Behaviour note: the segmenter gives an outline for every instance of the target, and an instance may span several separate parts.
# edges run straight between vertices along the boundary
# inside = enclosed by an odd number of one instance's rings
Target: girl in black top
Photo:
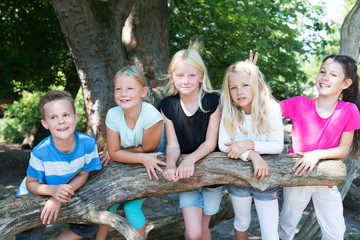
[[[220,96],[216,93],[213,93],[205,65],[197,51],[192,49],[178,51],[174,56],[169,67],[169,75],[168,94],[170,95],[161,101],[159,107],[165,119],[165,127],[167,142],[167,166],[163,176],[170,181],[177,181],[182,178],[189,178],[193,175],[195,162],[196,162],[216,149],[221,112],[219,101]],[[188,192],[180,194],[180,206],[183,213],[185,224],[185,235],[186,239],[211,239],[209,224],[212,215],[218,211],[223,192],[223,186],[219,186],[214,188],[205,187]],[[175,166],[180,154],[188,154],[178,167]]]

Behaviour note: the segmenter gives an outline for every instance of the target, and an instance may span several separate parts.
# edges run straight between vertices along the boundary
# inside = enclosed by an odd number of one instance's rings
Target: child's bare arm
[[[175,178],[176,167],[176,163],[180,155],[180,148],[173,123],[170,119],[169,119],[162,113],[163,117],[165,120],[165,130],[167,142],[166,154],[167,162],[167,166],[165,171],[164,174],[165,179],[169,180],[170,181],[177,181],[176,176]]]
[[[75,191],[78,189],[86,182],[90,172],[86,172],[80,171],[68,184],[54,185],[50,185],[39,183],[37,178],[33,178],[27,175],[26,185],[28,190],[37,195],[45,195],[52,196],[46,203],[41,213],[40,219],[42,220],[43,224],[50,224],[56,221],[59,212],[61,207],[61,203],[65,203],[70,200],[71,196],[73,196]]]
[[[41,195],[52,196],[46,203],[41,213],[40,220],[45,224],[51,224],[51,222],[55,222],[57,218],[62,202],[64,203],[68,201],[70,197],[73,192],[70,185],[64,184],[56,186],[54,185],[50,185],[39,183],[37,178],[33,178],[28,175],[26,181],[26,186],[29,191],[37,195]]]
[[[146,153],[155,151],[160,142],[162,131],[162,125],[163,121],[159,121],[149,128],[144,131],[143,140],[142,145],[141,145],[137,147],[132,147],[124,149],[124,150],[136,153]]]
[[[310,174],[320,159],[332,159],[345,158],[349,151],[354,135],[354,131],[347,132],[343,132],[340,139],[339,145],[336,147],[328,149],[321,149],[298,154],[302,155],[303,157],[297,161],[295,165],[293,166],[293,170],[296,170],[295,175],[302,176],[308,169],[308,174]]]
[[[138,154],[135,153],[130,151],[127,151],[121,148],[121,143],[120,136],[118,132],[114,131],[107,127],[106,129],[108,150],[110,157],[113,161],[125,163],[141,163],[141,159]]]
[[[149,128],[144,131],[143,138],[142,146],[143,152],[151,152],[155,151],[158,146],[160,142],[162,131],[163,121],[160,121],[158,122]]]
[[[67,184],[71,186],[73,191],[75,192],[77,190],[86,183],[87,180],[90,173],[91,172],[87,172],[81,171]]]
[[[26,186],[28,190],[34,194],[38,195],[51,196],[58,200],[59,201],[65,203],[70,200],[70,197],[74,194],[74,190],[73,190],[71,185],[67,184],[55,185],[51,185],[40,183],[39,183],[37,178],[33,178],[29,176],[27,176],[26,181]]]

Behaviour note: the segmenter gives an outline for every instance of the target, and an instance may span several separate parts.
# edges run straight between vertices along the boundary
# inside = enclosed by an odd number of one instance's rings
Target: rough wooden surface
[[[316,185],[341,185],[346,179],[346,168],[343,162],[336,160],[321,161],[311,174],[300,177],[293,175],[292,166],[300,158],[295,155],[263,155],[270,168],[270,175],[264,179],[261,183],[253,178],[253,169],[250,162],[228,159],[225,154],[216,152],[209,155],[196,164],[195,174],[192,178],[175,182],[169,182],[162,178],[158,181],[149,181],[145,168],[141,165],[135,165],[116,163],[112,162],[102,170],[91,175],[88,181],[74,196],[68,203],[63,205],[58,218],[58,222],[90,222],[109,225],[115,228],[128,239],[140,239],[126,221],[120,217],[109,213],[107,209],[116,203],[127,201],[154,195],[158,195],[173,192],[181,192],[204,186],[216,184],[235,184],[250,185],[258,189],[263,190],[270,186],[293,186]],[[48,198],[32,195],[17,197],[10,197],[0,201],[0,239],[6,239],[27,229],[41,225],[39,218],[43,206]]]

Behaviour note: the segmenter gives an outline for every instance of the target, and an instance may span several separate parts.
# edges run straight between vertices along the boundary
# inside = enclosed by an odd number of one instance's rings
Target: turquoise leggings
[[[141,209],[143,203],[145,199],[139,199],[137,200],[129,201],[124,204],[124,209],[126,217],[131,225],[136,229],[140,228],[145,225],[146,221]],[[116,204],[109,209],[110,212],[116,214],[116,211],[120,204]]]

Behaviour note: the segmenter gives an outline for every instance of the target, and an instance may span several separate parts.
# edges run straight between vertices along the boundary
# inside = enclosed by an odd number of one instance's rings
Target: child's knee
[[[243,232],[247,230],[248,230],[248,229],[250,225],[250,221],[246,218],[247,219],[241,218],[235,218],[234,223],[234,228],[238,231]]]
[[[202,230],[200,229],[185,229],[185,235],[187,240],[200,240],[202,236]]]

